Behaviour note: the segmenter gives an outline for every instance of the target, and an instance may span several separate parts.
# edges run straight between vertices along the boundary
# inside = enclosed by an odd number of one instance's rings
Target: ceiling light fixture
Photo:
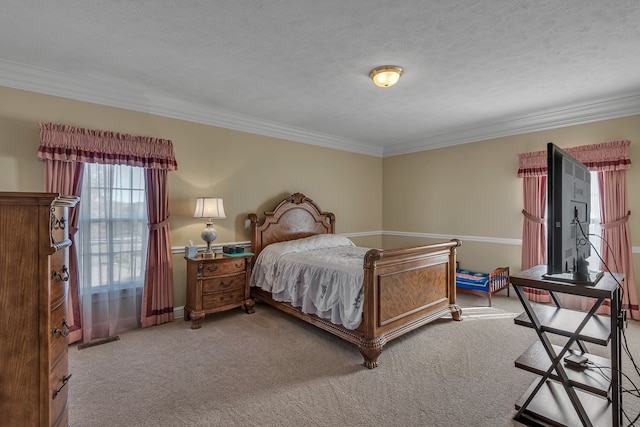
[[[369,76],[378,87],[389,87],[395,85],[398,81],[400,77],[403,73],[403,69],[398,66],[387,65],[374,68],[370,73]]]

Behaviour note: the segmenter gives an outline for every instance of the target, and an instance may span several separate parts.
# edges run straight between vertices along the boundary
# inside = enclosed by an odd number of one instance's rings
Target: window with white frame
[[[131,166],[85,163],[84,168],[76,244],[78,252],[81,291],[123,290],[143,287],[147,252],[148,228],[148,217],[145,190],[144,168]]]

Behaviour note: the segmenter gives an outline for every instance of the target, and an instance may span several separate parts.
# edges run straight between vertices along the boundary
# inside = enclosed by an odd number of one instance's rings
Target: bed
[[[360,286],[361,317],[356,326],[349,323],[348,327],[332,318],[327,318],[324,312],[311,313],[296,304],[275,298],[273,293],[261,288],[264,284],[260,283],[270,268],[261,262],[274,248],[283,246],[305,246],[307,241],[322,238],[314,236],[335,235],[335,214],[322,211],[312,200],[301,193],[295,193],[280,202],[273,211],[264,213],[264,220],[260,222],[256,213],[248,214],[251,226],[251,247],[254,254],[251,293],[252,297],[331,333],[357,346],[364,359],[363,365],[370,370],[378,366],[378,358],[386,343],[430,322],[448,315],[455,320],[461,320],[461,310],[456,301],[456,248],[462,244],[456,239],[436,244],[384,250],[366,249],[358,262],[362,280]],[[263,271],[262,277],[256,278],[259,271]]]
[[[487,297],[489,306],[492,307],[492,295],[506,289],[508,298],[510,291],[509,287],[510,281],[510,272],[509,267],[499,267],[488,273],[476,272],[460,268],[458,263],[456,271],[456,284],[458,292]]]

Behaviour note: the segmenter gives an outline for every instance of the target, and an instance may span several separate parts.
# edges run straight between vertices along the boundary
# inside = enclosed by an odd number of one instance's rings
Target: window
[[[78,226],[79,228],[77,241],[82,285],[83,289],[98,289],[106,287],[123,289],[143,286],[148,234],[144,172],[143,168],[120,165],[110,165],[87,163],[84,169]]]
[[[100,323],[108,314],[109,337],[114,322],[117,330],[123,318],[133,322],[133,327],[156,325],[173,320],[173,269],[168,202],[168,172],[178,169],[172,141],[148,136],[138,136],[97,129],[86,129],[50,123],[40,123],[40,144],[36,157],[45,163],[45,187],[47,191],[80,196],[81,201],[74,210],[69,223],[73,245],[70,251],[69,303],[68,318],[72,332],[69,337],[74,342],[81,338],[86,342],[97,336],[93,314],[100,310]],[[124,298],[135,302],[139,309],[125,313],[112,303]],[[154,268],[145,268],[150,258]],[[141,304],[143,292],[148,297]],[[101,301],[104,296],[110,298],[105,302]],[[135,325],[136,315],[139,326]]]
[[[600,261],[598,254],[602,255],[602,232],[600,224],[601,223],[600,200],[598,174],[597,172],[591,171],[591,199],[589,233],[592,246],[591,254],[588,260],[590,270],[600,270]]]
[[[601,254],[602,242],[600,238],[602,234],[601,226],[599,185],[597,172],[591,171],[591,195],[590,217],[588,233],[590,237],[589,240],[592,245],[591,256],[586,260],[588,261],[590,270],[600,270],[600,260],[597,254]],[[545,208],[545,218],[548,219],[548,215]],[[548,226],[545,220],[545,231]]]
[[[103,338],[141,326],[141,305],[147,259],[148,229],[148,215],[145,191],[145,175],[144,168],[120,165],[85,163],[84,168],[76,244],[78,256],[80,297],[82,301],[83,337],[85,343],[95,338]]]

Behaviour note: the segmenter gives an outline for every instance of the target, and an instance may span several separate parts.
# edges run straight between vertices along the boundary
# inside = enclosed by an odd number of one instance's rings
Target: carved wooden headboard
[[[279,242],[297,239],[319,234],[335,234],[335,214],[327,212],[322,212],[315,202],[301,193],[294,193],[279,203],[273,211],[264,213],[265,217],[262,226],[258,222],[258,217],[254,212],[248,215],[251,225],[251,242],[252,252],[257,256],[263,248],[269,244]]]

